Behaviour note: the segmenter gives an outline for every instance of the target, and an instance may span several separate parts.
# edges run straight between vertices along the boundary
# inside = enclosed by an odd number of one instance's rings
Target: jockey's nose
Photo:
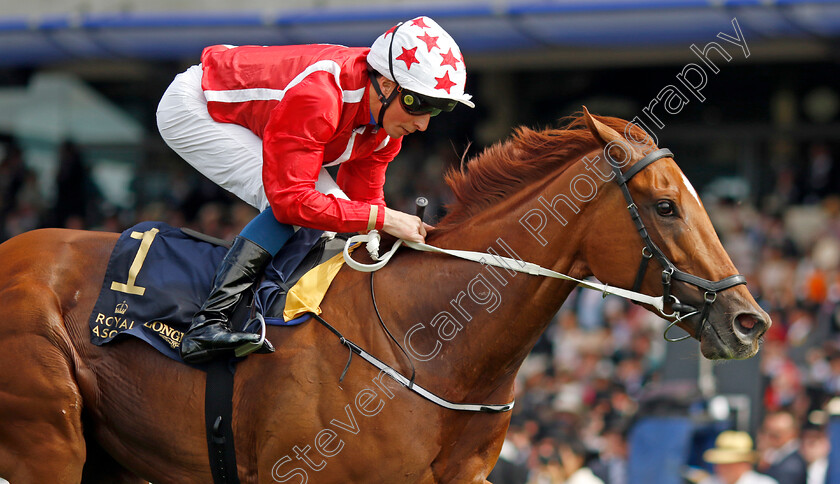
[[[421,116],[415,116],[414,123],[418,131],[425,131],[428,127],[430,120],[431,116],[430,114],[426,114]]]

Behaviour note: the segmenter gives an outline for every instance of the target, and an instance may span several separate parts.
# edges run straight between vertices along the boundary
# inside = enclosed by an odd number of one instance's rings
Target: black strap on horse
[[[684,272],[675,266],[651,239],[627,185],[631,178],[649,165],[658,160],[669,157],[673,158],[673,154],[668,148],[662,148],[649,153],[624,173],[620,170],[622,166],[605,153],[615,175],[615,180],[623,194],[631,217],[644,244],[640,266],[634,282],[633,291],[639,292],[651,258],[655,258],[663,268],[662,274],[663,300],[666,304],[671,298],[671,279],[687,283],[705,291],[703,307],[699,310],[686,304],[674,304],[673,309],[680,312],[693,311],[700,313],[699,323],[697,327],[698,333],[707,322],[709,312],[718,292],[746,283],[746,278],[740,274],[732,275],[717,281],[712,281]],[[688,337],[673,339],[668,337],[666,328],[665,338],[670,341],[679,341]],[[668,326],[669,330],[677,321]]]
[[[222,359],[209,362],[206,367],[205,420],[209,459],[214,484],[239,484],[232,427],[232,403],[235,366],[231,360]]]

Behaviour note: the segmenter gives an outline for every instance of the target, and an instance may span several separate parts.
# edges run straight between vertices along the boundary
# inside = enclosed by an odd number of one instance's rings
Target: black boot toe
[[[261,336],[251,333],[232,332],[224,323],[218,323],[201,327],[187,333],[180,346],[180,356],[186,363],[202,363],[218,357],[233,356],[236,349],[247,344],[255,344],[259,342]]]

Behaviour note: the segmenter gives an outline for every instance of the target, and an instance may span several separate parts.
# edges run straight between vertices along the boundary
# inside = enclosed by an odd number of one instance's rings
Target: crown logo
[[[124,314],[127,312],[129,305],[124,301],[120,303],[115,307],[115,313],[120,314]]]

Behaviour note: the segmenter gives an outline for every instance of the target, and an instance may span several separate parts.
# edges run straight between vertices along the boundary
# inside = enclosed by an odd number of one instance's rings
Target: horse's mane
[[[532,182],[540,179],[560,168],[566,169],[583,154],[596,148],[599,144],[586,125],[583,114],[579,112],[560,121],[565,126],[537,131],[520,125],[509,139],[497,143],[489,147],[467,163],[459,168],[451,168],[444,177],[457,201],[446,206],[448,214],[437,224],[438,229],[452,228],[468,218],[482,211],[494,203],[518,191]],[[622,134],[628,122],[620,118],[595,116],[598,120]],[[647,135],[634,125],[633,136],[643,140]]]

